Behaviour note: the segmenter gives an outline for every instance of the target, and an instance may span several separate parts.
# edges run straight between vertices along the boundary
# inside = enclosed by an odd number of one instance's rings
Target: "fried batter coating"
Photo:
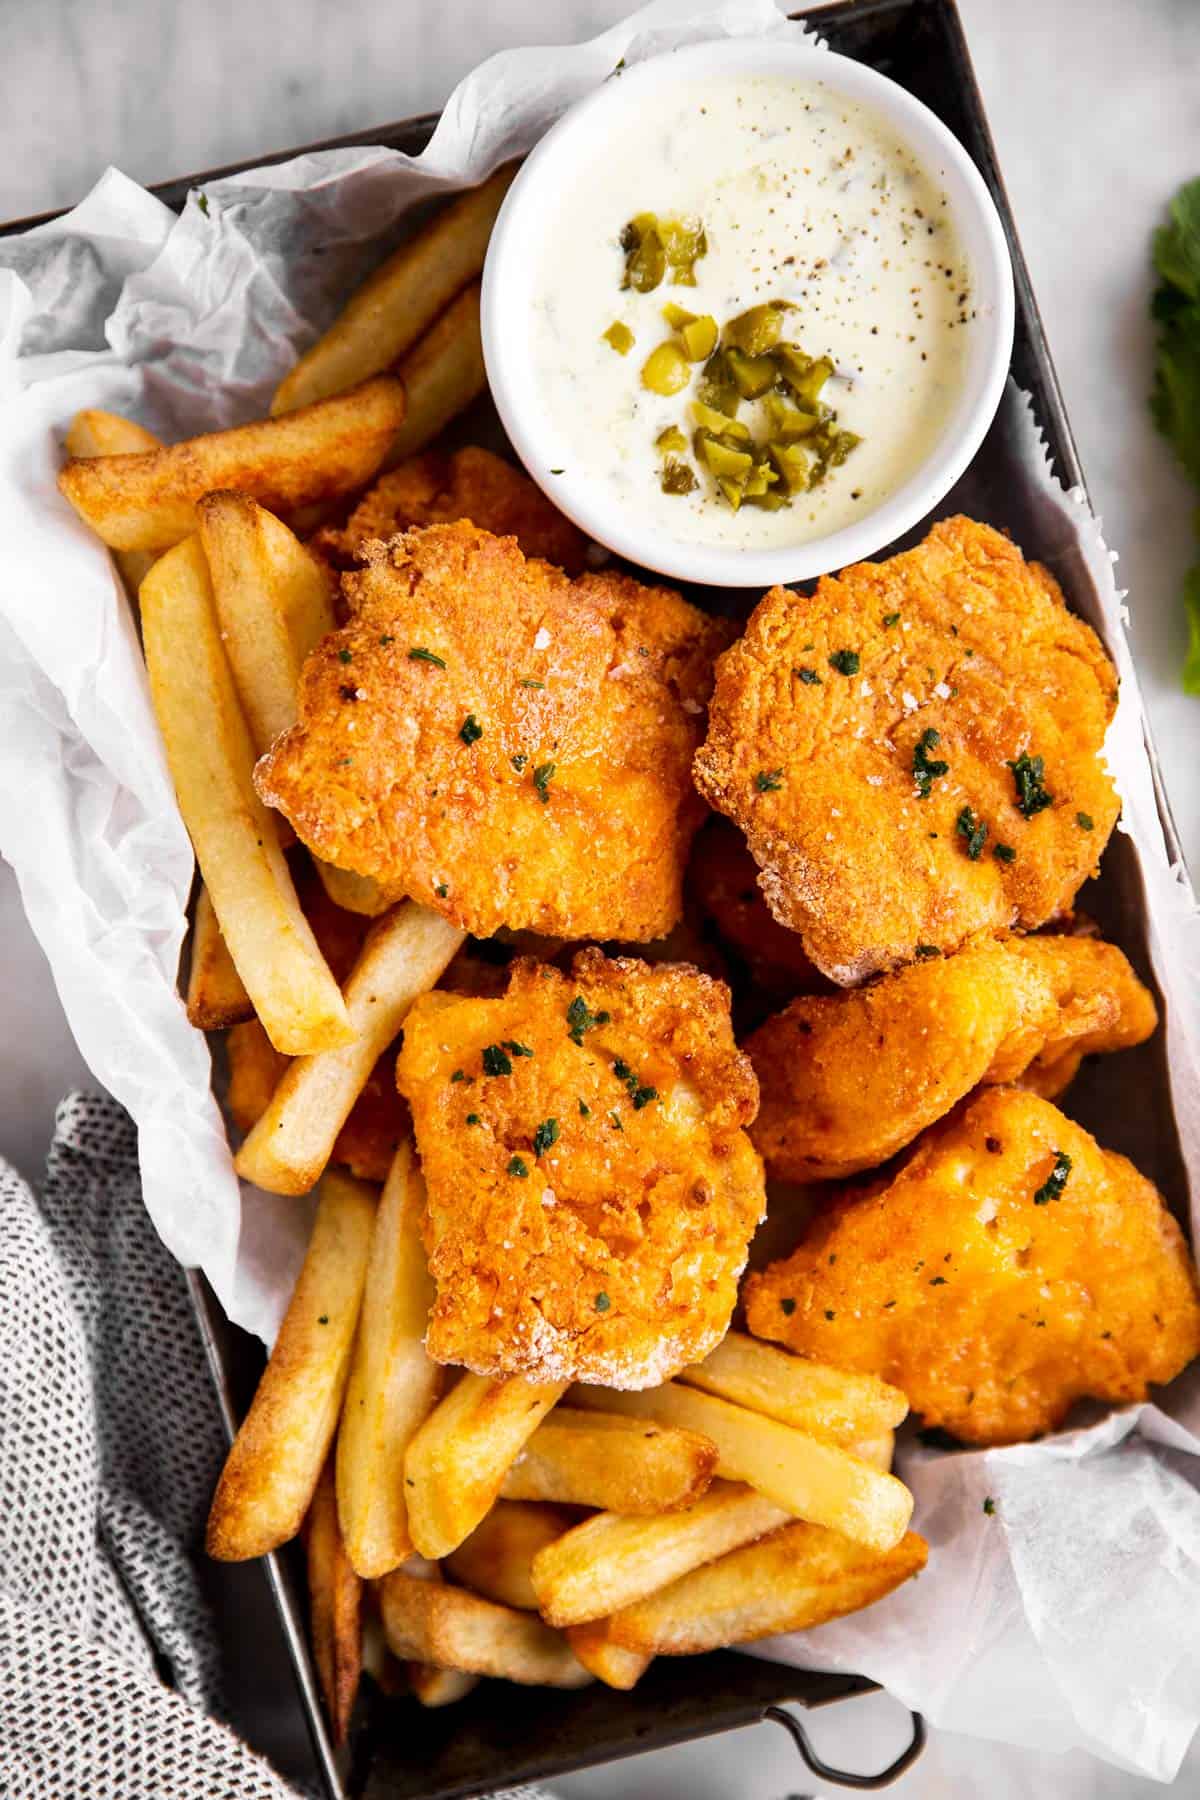
[[[973,936],[1013,926],[1033,930],[1066,906],[1095,867],[1118,814],[1118,800],[1099,756],[1116,699],[1116,675],[1093,631],[1067,611],[1054,580],[997,531],[959,516],[936,524],[920,547],[878,564],[863,563],[821,580],[811,600],[777,587],[757,606],[744,637],[720,659],[707,741],[695,759],[696,783],[706,798],[745,830],[769,907],[780,921],[800,933],[813,963],[842,986],[910,961],[923,945],[949,954]]]
[[[715,815],[704,824],[695,841],[687,873],[688,884],[700,908],[723,940],[739,955],[755,986],[776,997],[827,990],[830,985],[808,958],[799,935],[778,922],[771,913],[757,884],[758,869],[741,832],[727,821]]]
[[[745,1041],[760,1083],[761,1105],[751,1133],[772,1177],[801,1182],[834,1179],[879,1165],[943,1116],[976,1086],[1020,1082],[1049,1097],[1067,1085],[1084,1054],[1128,1047],[1149,1038],[1158,1020],[1154,1001],[1118,948],[1095,939],[1052,936],[971,945],[952,957],[922,960],[858,989],[795,1000]]]
[[[339,568],[353,569],[364,544],[373,539],[387,539],[410,528],[467,520],[499,536],[515,536],[525,556],[542,558],[573,574],[585,568],[586,538],[521,470],[483,448],[466,447],[448,456],[433,450],[408,459],[383,476],[364,496],[342,528],[326,527],[313,536],[312,547]]]
[[[628,1389],[655,1385],[708,1352],[727,1330],[748,1243],[765,1205],[761,1163],[744,1130],[758,1103],[754,1073],[732,1039],[727,988],[689,967],[609,958],[595,948],[577,954],[570,975],[526,958],[516,963],[504,998],[472,1000],[435,993],[421,997],[408,1015],[396,1079],[410,1103],[428,1196],[425,1239],[437,1292],[426,1338],[431,1356],[485,1374],[517,1374],[539,1381],[577,1380]]]
[[[516,543],[465,523],[418,530],[366,550],[367,568],[346,577],[353,617],[307,658],[298,695],[299,723],[280,737],[255,770],[258,789],[318,855],[433,907],[461,928],[484,938],[505,925],[573,939],[649,940],[667,934],[680,917],[683,865],[703,810],[689,779],[717,653],[727,631],[667,589],[649,588],[617,572],[568,578],[545,563],[525,560]]]
[[[1076,1398],[1142,1401],[1149,1383],[1168,1382],[1200,1351],[1200,1306],[1194,1269],[1181,1233],[1154,1187],[1124,1157],[1102,1150],[1089,1134],[1036,1094],[998,1087],[979,1094],[959,1115],[928,1133],[890,1185],[878,1195],[838,1202],[813,1219],[794,1254],[745,1284],[750,1331],[838,1367],[875,1373],[900,1387],[923,1420],[973,1444],[1025,1441],[1060,1424]]]

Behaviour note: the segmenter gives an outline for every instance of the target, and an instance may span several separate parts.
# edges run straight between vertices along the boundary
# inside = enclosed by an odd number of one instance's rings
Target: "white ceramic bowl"
[[[632,562],[677,579],[726,587],[752,587],[805,580],[870,556],[926,516],[962,474],[985,435],[999,402],[1011,354],[1014,308],[1011,266],[1002,226],[984,182],[965,150],[935,115],[899,85],[857,61],[806,45],[747,39],[688,47],[633,66],[567,111],[530,154],[509,190],[493,231],[483,277],[481,334],[490,389],[508,436],[529,472],[557,506],[591,537]],[[545,220],[577,172],[596,162],[630,115],[654,104],[655,93],[680,79],[732,72],[813,82],[869,108],[889,122],[925,169],[942,184],[969,270],[976,316],[960,397],[933,451],[904,484],[853,525],[798,544],[749,549],[672,538],[620,501],[604,481],[581,470],[552,473],[551,429],[532,369],[529,324],[545,242]]]

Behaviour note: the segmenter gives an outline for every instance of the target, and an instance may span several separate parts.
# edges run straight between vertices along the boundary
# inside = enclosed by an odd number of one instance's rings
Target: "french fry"
[[[310,1603],[310,1631],[319,1680],[337,1746],[346,1740],[363,1666],[362,1594],[364,1585],[349,1562],[339,1529],[332,1462],[327,1460],[313,1497],[306,1524],[306,1550]]]
[[[564,1383],[537,1384],[517,1378],[490,1378],[467,1372],[439,1404],[410,1442],[405,1459],[405,1481],[410,1536],[420,1554],[437,1559],[456,1550],[477,1526],[496,1499],[508,1468],[566,1387]]]
[[[825,1442],[714,1396],[672,1382],[655,1389],[629,1393],[578,1386],[571,1390],[570,1403],[675,1424],[709,1437],[718,1447],[717,1475],[748,1484],[793,1516],[837,1530],[872,1548],[886,1551],[902,1538],[912,1514],[913,1498],[900,1481],[840,1446]]]
[[[306,352],[280,384],[270,408],[273,416],[333,395],[391,365],[417,341],[463,286],[481,273],[493,222],[516,169],[509,165],[441,211],[422,231],[399,247],[358,290],[330,329]]]
[[[633,1688],[653,1660],[652,1656],[628,1649],[613,1642],[607,1635],[605,1621],[570,1626],[564,1634],[576,1657],[588,1672],[609,1687],[625,1691]]]
[[[210,570],[216,609],[224,643],[257,753],[261,755],[279,734],[295,723],[297,689],[304,658],[335,626],[331,578],[328,570],[282,523],[247,495],[236,491],[205,494],[197,504],[200,535]]]
[[[537,1553],[530,1576],[540,1611],[548,1623],[561,1627],[602,1619],[672,1582],[689,1571],[787,1523],[791,1515],[747,1486],[719,1481],[698,1502],[678,1512],[638,1519],[603,1512],[584,1521]]]
[[[157,561],[140,590],[144,647],[152,697],[180,807],[228,950],[263,1026],[277,1049],[291,1056],[344,1044],[355,1034],[343,998],[300,907],[273,820],[252,787],[255,753],[220,638],[206,560],[198,538],[193,535]]]
[[[904,1393],[873,1376],[847,1372],[809,1361],[740,1332],[731,1331],[702,1363],[683,1369],[678,1380],[817,1436],[850,1443],[895,1428],[905,1417],[909,1408]]]
[[[375,1211],[375,1191],[336,1171],[323,1181],[306,1256],[272,1353],[218,1482],[208,1520],[207,1550],[218,1561],[239,1561],[262,1555],[295,1537],[308,1510],[335,1431],[344,1393],[364,1282]]]
[[[874,1603],[918,1572],[927,1560],[927,1545],[919,1535],[909,1532],[887,1552],[872,1551],[837,1532],[795,1521],[775,1533],[692,1572],[606,1621],[605,1631],[614,1642],[644,1654],[696,1654],[786,1632],[807,1629]]]
[[[892,1431],[888,1430],[866,1439],[862,1439],[848,1446],[856,1456],[878,1468],[885,1471],[891,1470],[894,1457],[895,1435]]]
[[[407,395],[407,415],[386,453],[383,466],[389,469],[424,448],[487,387],[480,327],[480,283],[474,282],[460,293],[397,367]]]
[[[433,987],[463,941],[463,934],[428,908],[407,901],[376,923],[369,933],[344,989],[345,1008],[354,1041],[317,1055],[299,1057],[287,1068],[268,1107],[244,1141],[235,1160],[239,1174],[267,1190],[288,1195],[306,1193],[325,1168],[338,1135],[380,1055],[394,1039],[414,998]]]
[[[258,1020],[253,1018],[231,1028],[226,1035],[225,1046],[228,1069],[226,1104],[236,1126],[243,1133],[248,1133],[265,1111],[290,1060],[275,1050]]]
[[[203,1030],[224,1029],[254,1019],[254,1009],[223,938],[207,888],[201,884],[194,909],[191,942],[191,956],[186,1000],[189,1022]]]
[[[509,1499],[584,1505],[627,1515],[651,1515],[687,1505],[706,1491],[716,1465],[717,1451],[711,1441],[692,1432],[650,1424],[625,1416],[557,1407],[539,1428],[506,1475],[501,1494]]]
[[[160,448],[160,440],[143,427],[118,415],[98,409],[87,409],[77,413],[66,435],[65,446],[70,457],[83,457],[145,453]],[[154,552],[133,550],[114,552],[114,558],[130,596],[136,599],[140,584],[155,560]]]
[[[321,499],[349,492],[366,483],[378,467],[405,414],[404,388],[396,377],[380,375],[342,394],[281,418],[255,422],[145,453],[70,459],[58,477],[60,491],[111,549],[161,551],[179,543],[196,529],[195,503],[207,492],[228,489],[244,490],[272,512],[286,514]]]
[[[425,1708],[436,1708],[456,1703],[472,1691],[478,1682],[478,1676],[458,1670],[440,1668],[434,1665],[411,1662],[406,1665],[408,1681],[414,1698]]]
[[[522,1610],[538,1611],[538,1602],[531,1578],[532,1561],[540,1551],[572,1528],[573,1516],[554,1506],[497,1500],[472,1533],[445,1560],[447,1568],[459,1583],[495,1602]]]
[[[576,1658],[564,1638],[532,1614],[497,1605],[463,1589],[417,1579],[398,1569],[384,1578],[379,1592],[387,1643],[397,1656],[469,1673],[498,1677],[522,1684],[570,1688],[585,1685],[591,1678]]]
[[[418,1228],[424,1205],[423,1184],[410,1141],[396,1152],[376,1214],[359,1323],[338,1436],[336,1463],[338,1511],[350,1561],[361,1577],[375,1579],[399,1565],[414,1549],[408,1531],[404,1479],[404,1455],[414,1434],[436,1404],[444,1373],[425,1353],[423,1338],[434,1293]]]

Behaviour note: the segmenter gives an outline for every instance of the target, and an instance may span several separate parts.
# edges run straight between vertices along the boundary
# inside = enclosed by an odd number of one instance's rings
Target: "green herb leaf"
[[[381,647],[385,647],[391,644],[394,640],[393,634],[385,633],[379,637],[379,643]]]
[[[408,652],[408,659],[423,662],[444,670],[446,666],[445,660],[435,653],[422,646],[412,646]]]
[[[1085,832],[1092,832],[1094,829],[1094,820],[1091,815],[1083,811],[1077,811],[1075,817],[1078,827]]]
[[[1011,864],[1016,861],[1017,853],[1015,848],[1005,843],[998,843],[993,846],[992,854],[995,859],[1006,864]]]
[[[591,1108],[580,1098],[578,1104],[580,1116],[586,1118],[591,1116]]]
[[[989,1496],[983,1500],[982,1507],[983,1513],[989,1517],[994,1515],[996,1511],[996,1507],[994,1499]]]
[[[548,804],[549,798],[549,785],[556,772],[556,766],[554,762],[548,762],[537,766],[533,772],[532,778],[533,784],[543,804]]]
[[[533,1149],[535,1157],[539,1158],[559,1140],[559,1126],[557,1118],[549,1118],[538,1124],[533,1137]]]
[[[532,1058],[534,1054],[533,1049],[515,1040],[502,1040],[504,1048],[517,1058],[523,1057]]]
[[[507,1172],[510,1176],[527,1179],[529,1172],[527,1165],[519,1155],[514,1155],[510,1160],[507,1166]]]
[[[755,786],[758,792],[768,792],[777,791],[782,788],[784,771],[781,767],[769,771],[759,770],[755,777]]]
[[[480,1115],[474,1112],[466,1114],[466,1125],[473,1126],[480,1124]]]
[[[568,1035],[571,1040],[578,1045],[582,1045],[584,1033],[594,1028],[608,1023],[610,1019],[609,1011],[603,1009],[593,1012],[588,1006],[582,996],[576,995],[566,1009],[566,1016],[569,1028]]]
[[[1013,773],[1017,807],[1024,817],[1031,818],[1052,804],[1053,796],[1043,785],[1044,764],[1042,756],[1031,757],[1023,752],[1015,761],[1010,761],[1007,765]]]
[[[467,1078],[464,1070],[460,1068],[454,1071],[451,1077],[451,1083],[461,1083],[466,1082]]]
[[[926,943],[917,943],[914,953],[917,960],[926,960],[938,957],[942,954],[939,946]]]
[[[881,623],[885,629],[889,629],[894,626],[899,622],[901,615],[899,611],[895,611],[882,615]]]
[[[482,1053],[482,1067],[485,1075],[495,1077],[512,1075],[512,1063],[502,1047],[497,1044],[487,1046]]]
[[[594,1301],[594,1307],[596,1311],[602,1313],[609,1310],[611,1303],[608,1295],[604,1292],[600,1292],[596,1294]]]
[[[522,687],[533,690],[544,690],[546,684],[539,680],[527,678],[521,678],[519,683]]]
[[[436,896],[444,898],[448,896],[448,884],[444,881],[435,886],[434,892]]]
[[[654,1086],[643,1085],[637,1087],[632,1093],[632,1102],[635,1110],[640,1110],[648,1104],[659,1097],[658,1091]]]
[[[815,669],[810,666],[799,666],[792,669],[793,676],[806,685],[822,685],[822,679]]]
[[[965,839],[966,853],[969,859],[975,861],[980,859],[988,834],[988,825],[977,819],[969,804],[961,809],[956,820],[956,832]]]
[[[779,1302],[780,1308],[784,1315],[789,1317],[793,1315],[796,1309],[796,1300],[792,1297],[782,1297]]]
[[[941,759],[931,759],[928,753],[940,743],[940,734],[935,728],[929,728],[922,733],[913,749],[912,770],[920,799],[928,799],[932,791],[933,781],[946,775],[950,768],[949,762]]]
[[[1061,1197],[1066,1185],[1072,1166],[1072,1158],[1066,1153],[1055,1150],[1055,1159],[1051,1172],[1044,1183],[1034,1192],[1033,1199],[1035,1205],[1044,1205]]]
[[[828,658],[829,665],[845,677],[852,677],[859,672],[862,663],[858,652],[848,649],[839,649],[831,654]]]
[[[348,649],[344,647],[338,649],[337,653],[339,661],[344,665],[350,664],[352,660],[352,652]]]
[[[479,740],[484,734],[473,713],[468,713],[459,731],[459,736],[464,744],[470,746]]]
[[[512,756],[510,760],[514,769],[518,772],[522,772],[528,761],[528,757],[526,753],[517,753]]]

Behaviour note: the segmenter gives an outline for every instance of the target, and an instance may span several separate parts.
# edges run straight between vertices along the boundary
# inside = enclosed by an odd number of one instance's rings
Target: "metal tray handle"
[[[770,1706],[765,1709],[763,1717],[780,1725],[789,1733],[809,1771],[823,1781],[846,1788],[864,1791],[876,1791],[889,1786],[914,1763],[923,1751],[926,1740],[926,1729],[922,1716],[914,1711],[910,1714],[912,1729],[911,1741],[897,1758],[883,1770],[874,1774],[863,1774],[839,1770],[826,1763],[815,1751],[800,1720],[782,1707]]]

